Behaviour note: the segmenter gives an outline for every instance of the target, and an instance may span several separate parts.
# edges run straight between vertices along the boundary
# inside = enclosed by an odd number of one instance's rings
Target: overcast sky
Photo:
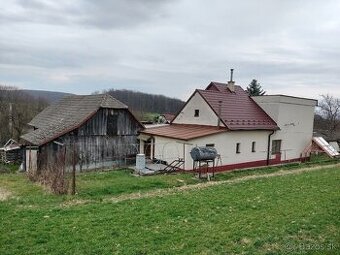
[[[66,0],[50,1],[28,0],[9,0],[1,2],[0,9],[0,83],[30,89],[50,90],[84,94],[99,90],[113,88],[119,89],[123,88],[180,98],[186,100],[195,88],[205,88],[210,81],[226,82],[229,78],[229,68],[235,68],[234,80],[245,89],[253,78],[257,79],[268,94],[285,94],[316,98],[327,92],[340,98],[340,1],[258,0],[243,1],[209,0],[96,0]]]

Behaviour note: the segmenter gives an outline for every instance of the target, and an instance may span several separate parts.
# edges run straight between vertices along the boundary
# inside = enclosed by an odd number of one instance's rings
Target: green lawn
[[[335,166],[306,173],[250,180],[232,184],[227,183],[198,190],[193,190],[161,197],[154,197],[111,203],[103,198],[130,193],[190,184],[199,182],[189,174],[146,177],[133,177],[126,171],[81,174],[77,176],[78,192],[75,198],[81,200],[91,200],[87,203],[63,207],[64,201],[71,201],[71,196],[54,196],[45,191],[41,187],[26,180],[23,174],[0,174],[0,188],[12,192],[11,197],[0,203],[1,226],[0,231],[0,254],[340,254],[340,168]],[[217,180],[231,179],[251,174],[247,171],[216,175]],[[255,174],[267,173],[265,169],[258,169],[251,172]],[[284,168],[269,168],[269,172],[279,171]]]
[[[20,165],[18,164],[8,164],[0,163],[0,174],[3,173],[12,173],[18,171]]]
[[[134,176],[131,174],[131,170],[122,170],[120,171],[96,172],[84,173],[77,175],[77,197],[96,199],[100,199],[106,196],[118,195],[125,193],[142,192],[155,189],[164,188],[168,188],[201,182],[191,174],[174,174],[150,176],[146,176],[142,177],[138,176]]]

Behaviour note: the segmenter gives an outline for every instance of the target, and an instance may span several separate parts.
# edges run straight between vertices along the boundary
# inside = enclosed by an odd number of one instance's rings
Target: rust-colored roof
[[[233,130],[274,130],[279,129],[275,122],[247,93],[239,86],[235,85],[235,91],[233,92],[227,88],[227,84],[215,82],[211,82],[205,90],[197,90],[199,93],[222,121],[228,129]]]
[[[164,117],[168,122],[172,122],[172,121],[175,117],[175,115],[174,114],[166,113],[161,115],[165,116]]]
[[[219,133],[225,132],[229,129],[223,127],[211,126],[198,125],[184,124],[172,124],[170,125],[161,127],[145,129],[141,132],[142,134],[153,135],[171,138],[188,141],[195,138],[202,137]]]

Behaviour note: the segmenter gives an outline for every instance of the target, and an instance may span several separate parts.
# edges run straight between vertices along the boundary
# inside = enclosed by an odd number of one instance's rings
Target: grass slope
[[[224,184],[203,189],[185,192],[163,197],[156,197],[112,203],[102,201],[106,196],[165,187],[181,185],[186,182],[191,183],[195,182],[190,175],[175,175],[140,178],[131,177],[126,172],[94,173],[87,174],[79,178],[79,197],[90,198],[95,200],[88,204],[65,207],[60,205],[70,197],[65,196],[57,197],[42,191],[41,187],[30,183],[21,175],[7,174],[0,175],[0,186],[12,192],[12,198],[0,202],[1,227],[0,232],[0,254],[339,254],[340,200],[339,186],[340,176],[339,166],[306,173],[253,180],[232,184]],[[111,186],[109,181],[115,179]],[[120,183],[121,187],[113,188]]]

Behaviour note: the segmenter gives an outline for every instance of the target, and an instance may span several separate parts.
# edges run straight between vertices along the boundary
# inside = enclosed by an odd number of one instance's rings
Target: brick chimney
[[[233,73],[234,69],[230,69],[231,74],[230,75],[230,81],[228,81],[227,86],[227,87],[231,92],[235,92],[235,81],[233,81]]]

